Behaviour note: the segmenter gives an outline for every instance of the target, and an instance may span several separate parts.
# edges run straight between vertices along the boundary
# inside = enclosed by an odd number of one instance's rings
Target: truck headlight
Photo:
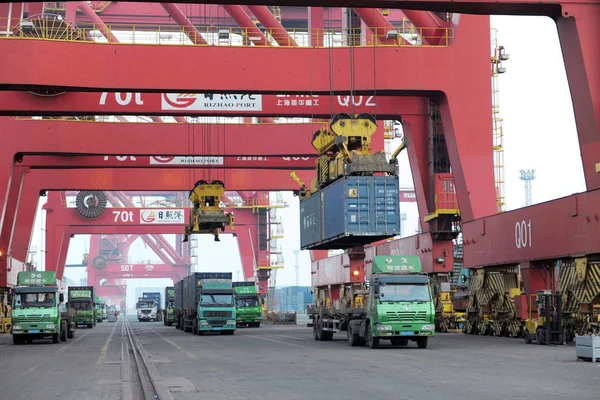
[[[422,325],[422,330],[434,330],[435,328],[436,327],[432,324],[430,325]]]
[[[55,329],[55,324],[47,324],[46,327],[46,329]]]
[[[206,320],[202,320],[201,322],[200,320],[200,324],[203,326],[208,326],[208,322]]]
[[[377,325],[376,328],[376,330],[380,331],[385,330],[383,331],[392,330],[392,326],[388,325]]]
[[[13,329],[18,330],[22,330],[23,328],[19,325],[13,325]]]
[[[236,321],[234,320],[228,320],[227,323],[227,325],[235,325],[236,323]]]

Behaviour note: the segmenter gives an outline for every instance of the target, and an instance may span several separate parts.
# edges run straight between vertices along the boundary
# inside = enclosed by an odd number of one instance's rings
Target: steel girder
[[[245,107],[230,107],[220,110],[204,105],[205,94],[175,93],[113,93],[71,92],[49,98],[21,91],[4,91],[0,97],[0,115],[37,115],[41,116],[96,115],[150,115],[173,116],[218,116],[279,117],[330,118],[332,114],[343,112],[348,113],[369,113],[377,115],[378,119],[400,119],[402,115],[416,115],[426,113],[425,109],[426,103],[425,99],[417,97],[402,97],[373,95],[357,96],[341,95],[337,96],[319,95],[267,95],[253,94]],[[220,99],[222,95],[216,93],[215,98]]]
[[[537,15],[554,16],[560,13],[560,7],[582,4],[579,0],[462,0],[458,1],[444,0],[369,0],[365,1],[361,0],[270,0],[271,5],[286,6],[312,6],[335,7],[374,8],[404,9],[434,11],[439,11],[469,14],[496,15]],[[159,3],[172,3],[227,4],[260,5],[262,0],[201,0],[182,0],[175,1],[153,0],[131,0],[132,3],[142,2]],[[598,0],[591,0],[585,4],[598,5]],[[34,0],[25,0],[24,3],[39,3]],[[0,3],[8,3],[8,0],[0,0]]]
[[[57,275],[62,277],[64,269],[70,237],[76,234],[118,234],[122,235],[159,234],[180,234],[187,223],[190,210],[186,208],[178,208],[168,209],[168,211],[182,213],[181,222],[173,223],[161,223],[151,220],[150,212],[166,211],[164,209],[150,208],[107,208],[103,214],[92,220],[85,220],[77,214],[74,208],[67,208],[62,205],[58,195],[51,194],[44,208],[47,212],[46,227],[46,270],[57,270]],[[232,233],[237,236],[240,249],[252,246],[249,255],[256,254],[257,236],[251,237],[245,234],[249,227],[256,226],[256,216],[252,214],[251,210],[236,210],[236,232],[226,229],[226,233]],[[254,275],[256,260],[242,257],[242,263],[245,277],[248,278]],[[124,278],[119,275],[111,275],[104,278]],[[173,263],[172,267],[186,267],[187,264],[178,265]],[[237,235],[238,226],[243,235]]]
[[[467,220],[496,213],[493,171],[492,137],[479,132],[491,132],[491,90],[489,82],[489,18],[461,15],[460,32],[452,46],[441,48],[354,48],[354,87],[357,93],[372,95],[374,86],[378,94],[403,93],[407,95],[428,95],[439,99],[455,181],[463,218]],[[182,46],[186,58],[202,54],[202,59],[221,59],[219,64],[181,63],[175,66],[166,60],[178,59],[176,46],[163,46],[153,52],[154,46],[126,46],[115,54],[110,44],[95,46],[89,58],[91,69],[95,66],[94,58],[100,56],[121,73],[95,79],[95,72],[86,70],[85,79],[73,73],[63,74],[64,69],[53,64],[42,75],[26,62],[19,68],[12,67],[21,63],[21,56],[15,57],[15,62],[0,66],[0,73],[9,77],[8,82],[41,84],[45,81],[57,86],[87,87],[93,90],[115,90],[119,89],[178,91],[178,87],[187,91],[250,92],[274,92],[278,93],[307,92],[329,94],[331,90],[348,92],[350,85],[349,49],[340,48],[330,49],[239,48],[234,52],[227,48],[215,46],[205,47]],[[52,51],[57,44],[56,52],[65,47],[63,43],[42,43],[36,41],[0,40],[0,51],[4,46],[7,54],[22,55],[24,61],[37,51]],[[134,66],[152,53],[157,73],[165,78],[160,80],[143,78],[143,74],[129,74]],[[397,68],[379,69],[375,74],[374,51],[378,60],[384,60]],[[77,43],[68,43],[71,49],[83,55],[88,52],[86,48]],[[332,87],[329,77],[329,67],[333,61],[336,72]],[[169,74],[160,74],[162,60],[169,65]],[[266,65],[261,61],[268,55],[270,62]],[[482,96],[471,96],[471,91]]]

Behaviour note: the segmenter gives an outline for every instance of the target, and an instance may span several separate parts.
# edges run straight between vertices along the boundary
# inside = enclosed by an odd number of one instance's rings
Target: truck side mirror
[[[434,296],[437,296],[439,293],[439,286],[437,284],[433,284],[432,286],[433,288],[433,292]]]
[[[61,304],[64,300],[64,295],[63,293],[59,293],[59,301]]]

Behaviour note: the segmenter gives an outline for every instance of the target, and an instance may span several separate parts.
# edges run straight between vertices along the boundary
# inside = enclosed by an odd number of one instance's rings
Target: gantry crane
[[[189,236],[193,234],[211,233],[215,236],[215,241],[220,241],[219,236],[219,231],[224,232],[226,226],[229,225],[230,229],[234,231],[234,219],[232,214],[227,213],[224,209],[220,207],[221,199],[225,192],[225,186],[223,182],[215,180],[210,183],[202,180],[196,182],[192,191],[190,191],[189,199],[193,204],[193,208],[190,214],[190,219],[189,224],[185,229],[183,242],[187,242]]]

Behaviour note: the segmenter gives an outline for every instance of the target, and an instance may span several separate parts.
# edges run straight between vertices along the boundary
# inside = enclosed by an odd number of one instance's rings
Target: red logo
[[[155,161],[159,163],[168,163],[174,160],[175,158],[175,156],[151,156],[151,158]]]
[[[146,210],[141,213],[141,218],[143,222],[150,223],[155,221],[156,219],[156,214],[155,212],[150,210]]]
[[[164,100],[171,106],[177,108],[186,108],[192,105],[196,100],[196,94],[192,93],[193,94],[179,93],[163,93],[162,95]]]

